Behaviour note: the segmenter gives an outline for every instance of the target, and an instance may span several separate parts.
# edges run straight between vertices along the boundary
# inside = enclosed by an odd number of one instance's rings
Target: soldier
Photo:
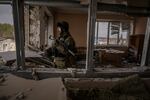
[[[70,36],[69,28],[69,24],[67,22],[63,21],[58,23],[57,24],[57,29],[58,35],[59,35],[57,39],[55,39],[55,42],[51,50],[54,51],[52,52],[54,53],[49,55],[53,55],[55,56],[54,61],[56,64],[57,62],[55,61],[59,59],[58,58],[62,59],[64,60],[64,64],[62,64],[63,62],[61,64],[57,64],[55,65],[59,66],[63,68],[66,67],[70,67],[75,64],[75,57],[76,49],[75,42],[71,35]]]

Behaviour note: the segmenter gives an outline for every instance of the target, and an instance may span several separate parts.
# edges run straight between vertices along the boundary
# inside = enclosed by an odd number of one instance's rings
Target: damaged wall
[[[53,26],[52,22],[49,19],[49,17],[51,17],[49,10],[48,11],[47,7],[39,6],[32,6],[26,5],[25,8],[25,16],[24,14],[25,18],[25,40],[26,48],[30,47],[30,48],[38,50],[43,50],[48,44],[48,37],[50,33],[52,33],[53,30],[49,28],[50,24],[49,26],[50,22],[52,24],[51,27]]]
[[[40,47],[40,7],[38,6],[34,6],[36,7],[29,7],[30,14],[29,12],[30,16],[29,14],[29,24],[30,22],[29,29],[29,45],[30,45],[39,49]]]
[[[49,42],[49,38],[47,38],[51,35],[53,35],[53,15],[52,14],[47,7],[41,7],[40,12],[40,16],[41,14],[40,19],[41,22],[40,27],[40,37],[41,39],[40,44],[42,49],[46,49],[44,48],[47,47],[49,43],[47,42]]]
[[[26,5],[24,8],[24,22],[25,26],[24,24],[25,28],[25,48],[27,49],[29,42],[29,5]]]

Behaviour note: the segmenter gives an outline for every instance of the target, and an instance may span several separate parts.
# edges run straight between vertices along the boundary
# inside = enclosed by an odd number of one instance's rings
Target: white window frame
[[[96,27],[97,26],[95,34],[97,34],[96,40],[96,44],[93,45],[97,46],[101,46],[112,47],[110,46],[115,47],[128,47],[129,43],[129,37],[132,33],[133,35],[133,27],[132,27],[134,23],[133,24],[133,20],[116,20],[102,19],[97,19],[96,23],[97,23]],[[126,22],[130,23],[130,29],[128,33],[127,40],[127,45],[119,45],[118,43],[116,44],[109,44],[109,39],[110,35],[109,37],[110,34],[109,33],[110,29],[108,30],[107,35],[107,44],[105,44],[101,45],[97,44],[98,40],[98,29],[99,25],[97,24],[100,22],[108,22],[108,29],[111,22],[120,22],[121,23]],[[119,37],[117,40],[118,42]]]

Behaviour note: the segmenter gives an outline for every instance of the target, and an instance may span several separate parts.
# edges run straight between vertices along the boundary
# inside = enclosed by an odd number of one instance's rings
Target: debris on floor
[[[32,78],[37,81],[38,80],[40,80],[38,73],[36,70],[37,69],[32,69]]]
[[[22,100],[26,97],[25,96],[23,92],[19,92],[16,96],[16,100]]]
[[[0,100],[66,100],[65,89],[63,84],[61,80],[61,78],[50,78],[42,80],[37,81],[26,79],[19,77],[16,76],[11,74],[7,74],[7,81],[3,82],[3,85],[0,85]]]
[[[150,94],[145,86],[144,82],[137,76],[139,75],[134,75],[122,79],[118,81],[113,85],[110,87],[105,88],[101,87],[96,87],[92,88],[92,87],[77,88],[76,86],[80,85],[82,84],[79,84],[74,87],[69,87],[69,85],[66,85],[67,91],[67,95],[69,99],[70,100],[101,100],[150,100]]]
[[[5,65],[6,63],[6,62],[0,55],[0,65]]]
[[[42,56],[43,55],[37,52],[29,51],[25,51],[25,65],[29,68],[39,68],[43,67],[41,68],[45,67],[49,68],[50,67],[54,67],[54,64],[50,61],[51,60],[47,58]],[[7,52],[0,52],[1,57],[0,58],[0,65],[3,64],[1,65],[11,66],[15,67],[17,65],[16,62],[16,52],[14,51],[9,51]]]
[[[6,79],[4,75],[2,74],[0,74],[0,86],[4,81],[5,83]]]
[[[138,75],[133,75],[128,77],[127,77],[121,80],[114,86],[113,86],[111,90],[112,90],[112,92],[120,96],[124,96],[124,95],[128,97],[126,98],[131,98],[129,97],[135,98],[131,100],[135,100],[150,100],[150,94],[147,89],[144,83]],[[130,100],[131,99],[128,99],[126,100]]]

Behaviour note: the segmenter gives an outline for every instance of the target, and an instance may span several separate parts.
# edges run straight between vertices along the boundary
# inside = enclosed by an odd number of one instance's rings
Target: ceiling
[[[123,13],[129,14],[138,15],[150,16],[150,0],[98,0],[98,12],[104,12],[102,11],[108,12],[106,11],[110,12]],[[41,5],[48,6],[53,9],[57,12],[68,12],[77,13],[77,12],[81,13],[85,12],[86,14],[88,10],[89,1],[91,0],[24,0],[26,4],[35,5]],[[0,0],[0,4],[1,3],[12,1],[13,0]]]
[[[145,16],[150,15],[150,9],[149,11],[150,5],[150,0],[98,0],[98,12],[104,12],[105,10],[105,14],[108,10],[108,13],[112,12],[123,13],[127,13],[128,15],[143,16],[143,15]],[[64,2],[68,4],[69,5],[65,5],[61,4],[61,6],[51,5],[51,7],[55,9],[55,11],[59,12],[63,12],[78,13],[76,12],[80,13],[84,13],[86,12],[87,14],[88,10],[89,0],[63,0]]]

